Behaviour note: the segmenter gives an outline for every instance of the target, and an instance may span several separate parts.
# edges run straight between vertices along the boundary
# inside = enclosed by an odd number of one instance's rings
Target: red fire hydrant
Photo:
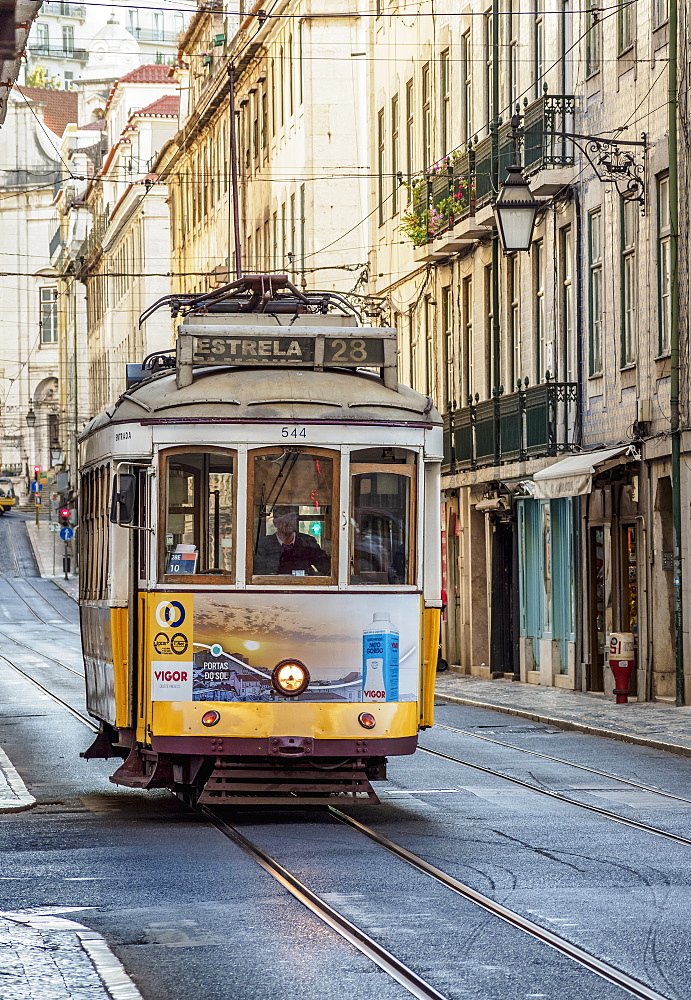
[[[633,633],[614,632],[610,634],[609,655],[609,665],[614,675],[615,681],[614,692],[617,704],[627,703],[630,686],[630,681],[635,662],[634,637]]]

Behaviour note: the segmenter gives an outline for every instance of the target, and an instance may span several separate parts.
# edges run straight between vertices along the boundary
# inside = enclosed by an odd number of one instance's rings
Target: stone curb
[[[54,585],[69,597],[77,604],[79,601],[79,597],[65,585],[66,581],[63,578],[51,577],[50,578]]]
[[[638,745],[683,756],[691,757],[691,746],[661,741],[633,734],[604,728],[554,716],[548,716],[506,706],[447,694],[436,693],[435,700],[477,708],[493,710],[505,714],[522,718],[545,725],[551,725],[564,729]]]
[[[7,798],[7,794],[3,795],[0,785],[0,814],[27,810],[36,805],[36,800],[28,791],[23,781],[5,752],[0,747],[0,771],[4,777],[8,787],[14,798]]]

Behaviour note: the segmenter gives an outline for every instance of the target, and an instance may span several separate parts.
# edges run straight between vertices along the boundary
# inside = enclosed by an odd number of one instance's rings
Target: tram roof
[[[215,368],[195,368],[193,383],[177,388],[175,370],[169,370],[135,386],[89,422],[82,433],[82,439],[112,423],[131,422],[177,422],[204,421],[216,419],[249,422],[268,420],[306,420],[351,423],[410,422],[440,425],[443,421],[429,398],[402,384],[395,389],[386,387],[378,377],[366,371],[346,371],[263,368]]]

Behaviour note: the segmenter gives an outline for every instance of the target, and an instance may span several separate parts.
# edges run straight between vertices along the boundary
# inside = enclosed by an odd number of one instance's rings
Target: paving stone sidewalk
[[[508,679],[485,680],[452,672],[437,675],[436,693],[439,698],[466,705],[493,708],[501,712],[565,728],[691,756],[691,708],[656,703],[632,702],[619,706],[610,698],[596,694],[575,692],[515,682]]]
[[[78,600],[78,577],[72,574],[65,581],[62,572],[62,559],[64,544],[57,533],[51,532],[48,521],[42,521],[38,526],[33,522],[26,522],[26,527],[30,543],[34,552],[40,575],[45,578],[49,578],[61,589],[75,600]]]
[[[101,936],[78,923],[57,915],[71,909],[58,907],[52,912],[38,910],[0,913],[0,1000],[141,1000],[141,995]]]

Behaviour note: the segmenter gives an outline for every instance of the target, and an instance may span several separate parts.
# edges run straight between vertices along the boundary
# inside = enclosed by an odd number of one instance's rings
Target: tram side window
[[[415,454],[402,449],[380,448],[351,452],[350,578],[351,585],[412,584],[415,580],[414,540],[415,474]]]
[[[248,546],[251,575],[255,577],[333,578],[335,561],[334,530],[334,460],[323,453],[296,448],[279,449],[253,456],[251,467],[253,480],[252,493],[253,510],[250,520],[252,535]]]
[[[110,471],[107,465],[86,470],[81,477],[80,502],[80,513],[81,517],[79,534],[80,554],[80,599],[85,600],[104,600],[108,595],[109,553],[109,537]]]
[[[232,575],[234,567],[235,458],[230,454],[211,452],[190,452],[171,455],[167,459],[164,563],[163,570],[165,575],[184,576],[192,574],[213,574]]]

